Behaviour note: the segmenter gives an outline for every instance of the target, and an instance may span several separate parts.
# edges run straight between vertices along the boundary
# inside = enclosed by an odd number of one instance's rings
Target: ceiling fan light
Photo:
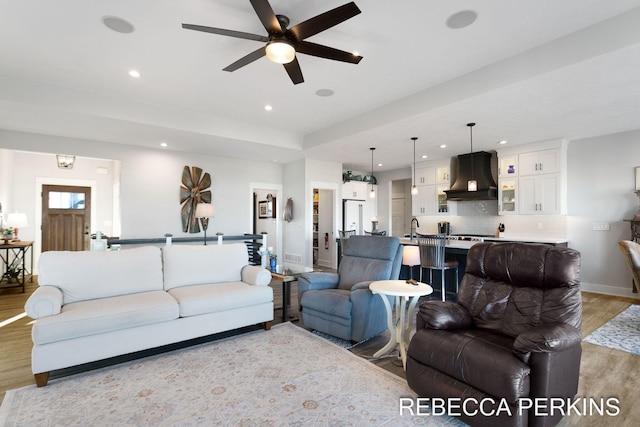
[[[292,44],[285,40],[274,40],[269,43],[266,47],[266,55],[269,60],[273,62],[281,64],[285,64],[289,63],[294,60],[296,51]]]

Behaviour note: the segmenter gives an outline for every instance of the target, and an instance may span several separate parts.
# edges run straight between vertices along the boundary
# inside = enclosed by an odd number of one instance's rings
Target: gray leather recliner
[[[353,236],[346,240],[342,249],[342,257],[337,273],[322,272],[304,273],[298,280],[298,299],[300,310],[300,321],[306,327],[347,340],[358,342],[377,335],[387,329],[386,309],[380,296],[371,293],[368,286],[372,281],[398,279],[402,261],[402,248],[397,237],[375,236]]]

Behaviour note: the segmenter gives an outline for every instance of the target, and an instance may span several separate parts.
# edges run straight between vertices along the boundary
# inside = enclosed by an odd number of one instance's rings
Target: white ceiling
[[[159,148],[164,140],[168,149],[285,162],[305,157],[344,163],[344,168],[363,172],[371,168],[370,146],[375,148],[376,171],[409,167],[414,152],[410,137],[417,136],[417,153],[436,160],[470,151],[467,122],[477,122],[473,135],[474,151],[497,149],[499,139],[517,144],[563,137],[572,140],[640,128],[640,0],[450,0],[356,1],[362,13],[308,40],[343,50],[359,52],[364,58],[357,66],[298,54],[305,82],[293,86],[282,66],[263,58],[231,74],[221,69],[261,46],[257,42],[181,29],[182,22],[261,34],[266,33],[248,0],[66,0],[62,3],[45,0],[0,0],[0,128]],[[347,2],[343,0],[271,0],[274,12],[288,16],[293,25]],[[449,16],[463,10],[474,10],[479,17],[470,27],[454,30],[444,25]],[[108,29],[100,20],[106,15],[121,17],[135,26],[135,32],[125,35]],[[336,92],[328,98],[315,95],[322,88]],[[127,75],[130,68],[141,71],[139,80]],[[273,111],[264,111],[265,104],[273,105]]]

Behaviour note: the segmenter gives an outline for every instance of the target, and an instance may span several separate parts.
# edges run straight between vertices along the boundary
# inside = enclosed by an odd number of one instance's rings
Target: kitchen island
[[[548,238],[517,236],[487,237],[474,237],[472,241],[471,238],[463,236],[452,236],[448,239],[445,251],[447,260],[457,260],[459,264],[458,273],[458,279],[461,283],[465,270],[468,251],[472,246],[481,241],[490,242],[511,242],[534,243],[539,243],[565,247],[569,244],[567,239],[550,237]],[[433,283],[429,283],[436,291],[441,288],[441,279],[438,273],[433,276]],[[400,274],[400,279],[408,279],[410,276],[410,267],[403,265]],[[410,245],[418,245],[417,239],[404,238],[400,238],[400,243],[405,246]],[[412,273],[414,278],[420,278],[420,270],[419,266],[415,266]],[[423,281],[428,283],[428,276]],[[447,284],[453,279],[448,279]],[[451,292],[451,288],[446,292]],[[439,298],[435,295],[434,298]],[[454,273],[447,273],[452,275]]]

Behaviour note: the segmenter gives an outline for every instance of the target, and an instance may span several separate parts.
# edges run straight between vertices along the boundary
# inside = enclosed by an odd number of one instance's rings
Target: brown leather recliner
[[[416,321],[417,329],[409,345],[406,372],[408,384],[421,398],[421,405],[433,401],[449,409],[451,414],[472,425],[515,426],[552,426],[559,422],[577,393],[581,352],[581,332],[582,306],[580,290],[580,253],[572,249],[539,244],[486,242],[476,244],[469,250],[465,273],[459,289],[457,302],[428,301],[421,303]]]

